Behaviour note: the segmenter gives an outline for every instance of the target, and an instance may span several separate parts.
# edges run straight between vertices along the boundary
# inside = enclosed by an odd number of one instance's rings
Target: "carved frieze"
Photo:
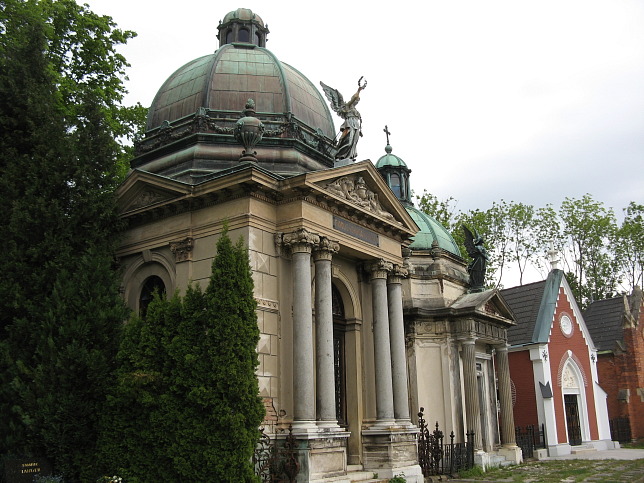
[[[378,194],[368,189],[367,185],[362,176],[356,175],[354,176],[347,176],[339,178],[325,185],[325,189],[329,192],[381,217],[391,221],[395,221],[394,215],[384,209],[378,199]]]

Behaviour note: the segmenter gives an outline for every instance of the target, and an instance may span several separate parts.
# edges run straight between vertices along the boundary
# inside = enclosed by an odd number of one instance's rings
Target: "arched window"
[[[390,186],[395,195],[400,199],[401,197],[402,199],[402,186],[400,176],[396,173],[392,173],[390,176]]]
[[[150,276],[144,282],[139,299],[139,314],[142,318],[146,317],[148,307],[153,299],[155,291],[164,297],[166,291],[164,283],[160,277],[156,276]]]
[[[259,33],[257,30],[255,33],[255,45],[262,47],[260,34]]]
[[[243,28],[239,30],[238,37],[238,41],[240,42],[244,42],[248,43],[250,40],[250,34],[248,29]]]
[[[226,44],[228,44],[232,43],[233,39],[233,34],[232,29],[229,29],[226,33]]]

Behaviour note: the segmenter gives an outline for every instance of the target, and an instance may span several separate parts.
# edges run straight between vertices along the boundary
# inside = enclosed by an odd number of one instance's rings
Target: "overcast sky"
[[[639,0],[527,1],[454,1],[342,2],[191,0],[174,1],[88,0],[94,12],[112,16],[119,26],[139,33],[122,51],[130,63],[127,102],[149,106],[164,80],[185,63],[217,50],[217,25],[226,13],[239,7],[251,8],[270,28],[267,46],[280,60],[294,66],[318,86],[320,81],[338,89],[347,100],[356,90],[358,77],[364,76],[369,82],[358,107],[362,115],[364,136],[358,145],[359,159],[379,160],[387,143],[382,129],[388,124],[393,153],[403,158],[412,171],[412,187],[417,194],[426,189],[442,199],[453,196],[461,210],[484,208],[501,199],[543,206],[550,202],[557,208],[565,196],[579,198],[587,192],[619,213],[632,200],[644,204],[644,2]],[[336,130],[342,121],[335,117]]]

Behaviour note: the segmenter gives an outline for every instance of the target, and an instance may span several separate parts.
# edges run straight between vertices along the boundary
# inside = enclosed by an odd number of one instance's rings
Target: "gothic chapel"
[[[420,406],[425,407],[425,417],[462,441],[466,431],[474,431],[477,463],[488,465],[505,458],[518,463],[522,454],[515,444],[507,351],[507,328],[514,324],[511,313],[496,291],[469,293],[467,266],[447,230],[412,206],[409,167],[388,148],[375,166],[370,160],[337,162],[334,155],[336,128],[326,99],[309,79],[266,49],[267,28],[257,13],[241,8],[227,14],[218,26],[219,49],[182,66],[162,84],[149,110],[145,135],[137,144],[131,172],[117,193],[120,213],[127,226],[118,253],[124,269],[124,297],[133,311],[144,312],[154,288],[183,291],[190,281],[207,284],[217,239],[227,221],[232,240],[242,236],[249,248],[260,332],[258,380],[266,409],[265,430],[277,439],[290,424],[297,441],[300,470],[298,481],[349,481],[351,471],[370,471],[384,478],[404,473],[407,481],[423,481],[418,461],[416,416]]]

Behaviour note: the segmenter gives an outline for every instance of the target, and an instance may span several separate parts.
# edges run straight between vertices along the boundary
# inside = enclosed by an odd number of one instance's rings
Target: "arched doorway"
[[[140,317],[145,318],[146,316],[148,307],[153,299],[155,292],[163,296],[167,290],[163,281],[159,276],[154,275],[145,279],[139,297],[139,313]]]
[[[346,376],[345,337],[346,323],[344,305],[340,293],[335,284],[332,284],[332,306],[333,320],[334,356],[336,416],[340,426],[346,427],[348,423],[347,419],[346,396]]]
[[[574,362],[568,360],[562,373],[562,385],[564,401],[564,410],[568,441],[571,446],[582,445],[582,427],[581,406],[580,401],[583,386],[581,382],[579,371]]]

